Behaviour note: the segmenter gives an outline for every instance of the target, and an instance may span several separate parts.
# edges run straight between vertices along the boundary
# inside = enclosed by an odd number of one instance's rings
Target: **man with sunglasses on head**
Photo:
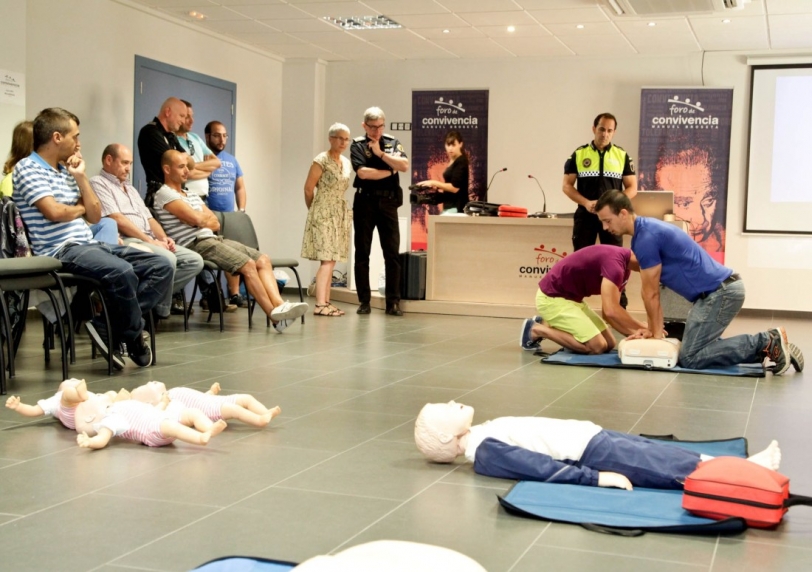
[[[351,162],[356,175],[353,185],[356,189],[353,207],[353,214],[355,257],[354,270],[359,303],[358,314],[369,314],[371,295],[369,279],[369,259],[374,229],[377,227],[385,262],[386,284],[386,315],[403,316],[400,307],[400,273],[399,246],[400,240],[397,209],[403,203],[403,194],[400,186],[398,173],[408,171],[409,163],[401,144],[397,139],[383,132],[385,124],[385,114],[379,107],[371,107],[365,111],[362,126],[366,135],[355,138],[350,147]]]

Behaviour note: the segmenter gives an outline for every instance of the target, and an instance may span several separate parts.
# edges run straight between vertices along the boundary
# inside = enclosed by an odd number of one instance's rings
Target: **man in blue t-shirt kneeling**
[[[681,367],[702,369],[746,363],[760,363],[766,358],[775,363],[772,374],[781,375],[792,365],[797,372],[803,369],[803,355],[798,347],[789,342],[784,327],[775,328],[753,335],[738,335],[723,339],[720,337],[741,309],[745,296],[744,284],[737,273],[715,261],[687,234],[673,225],[652,218],[635,216],[630,200],[620,192],[612,191],[601,196],[594,208],[604,229],[618,236],[632,235],[631,248],[638,260],[642,282],[642,295],[647,315],[648,326],[632,334],[631,338],[664,338],[662,308],[660,302],[660,283],[673,290],[693,304],[687,319],[678,362]]]

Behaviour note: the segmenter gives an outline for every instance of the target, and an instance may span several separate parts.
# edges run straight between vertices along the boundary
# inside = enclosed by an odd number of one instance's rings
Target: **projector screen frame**
[[[812,230],[791,230],[775,228],[748,228],[748,212],[752,209],[758,210],[763,205],[755,203],[751,205],[751,195],[750,191],[751,177],[751,163],[753,140],[753,121],[754,103],[756,88],[755,82],[757,72],[765,70],[796,69],[809,69],[809,75],[812,76],[812,62],[807,59],[792,61],[785,63],[760,63],[762,61],[759,57],[759,63],[755,61],[748,61],[750,68],[750,94],[748,124],[748,132],[746,166],[744,213],[742,225],[744,234],[757,235],[775,235],[812,236]]]

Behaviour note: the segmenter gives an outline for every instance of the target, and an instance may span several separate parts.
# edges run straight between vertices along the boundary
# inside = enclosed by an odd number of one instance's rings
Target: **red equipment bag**
[[[743,517],[748,525],[757,528],[769,528],[777,526],[790,506],[798,504],[812,505],[812,497],[789,494],[789,478],[777,472],[741,458],[731,457],[718,457],[699,464],[696,470],[686,477],[682,506],[686,510],[696,515],[718,520],[733,517]]]

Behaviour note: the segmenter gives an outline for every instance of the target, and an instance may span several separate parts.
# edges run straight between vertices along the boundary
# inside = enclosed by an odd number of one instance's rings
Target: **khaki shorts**
[[[250,260],[257,260],[263,255],[259,251],[232,240],[217,236],[196,240],[188,245],[189,249],[199,253],[204,260],[212,262],[222,269],[233,274],[241,268]]]
[[[605,322],[583,302],[578,303],[559,297],[549,297],[539,289],[536,296],[536,307],[539,314],[551,328],[571,334],[579,343],[585,343],[597,336],[607,329]]]

